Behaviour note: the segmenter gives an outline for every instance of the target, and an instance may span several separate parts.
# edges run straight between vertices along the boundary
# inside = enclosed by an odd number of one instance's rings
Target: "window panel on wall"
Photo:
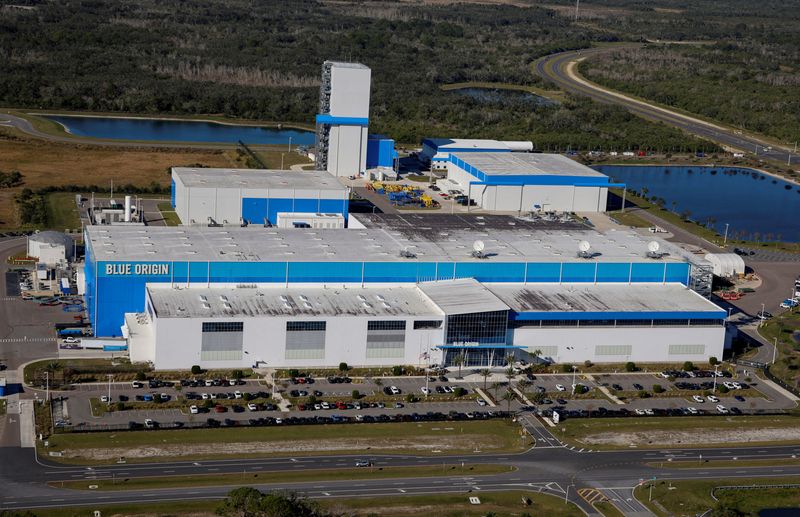
[[[202,322],[201,349],[201,360],[210,361],[237,360],[241,360],[243,352],[243,322]]]
[[[676,345],[669,345],[668,354],[671,355],[705,355],[705,345],[701,344],[678,344]]]
[[[291,321],[286,323],[285,359],[324,359],[325,353],[326,321]]]
[[[631,355],[632,351],[632,345],[595,345],[595,355],[600,356],[627,356]]]
[[[367,328],[366,353],[366,357],[371,359],[382,358],[402,358],[405,354],[406,320],[375,320],[373,321],[368,321]]]
[[[508,322],[508,311],[493,311],[492,312],[474,313],[454,315],[447,316],[446,344],[472,342],[491,344],[505,344]]]

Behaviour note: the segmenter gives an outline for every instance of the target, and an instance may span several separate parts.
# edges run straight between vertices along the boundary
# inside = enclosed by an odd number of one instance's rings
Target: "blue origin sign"
[[[170,263],[106,263],[101,266],[100,274],[103,276],[164,276],[170,274]]]

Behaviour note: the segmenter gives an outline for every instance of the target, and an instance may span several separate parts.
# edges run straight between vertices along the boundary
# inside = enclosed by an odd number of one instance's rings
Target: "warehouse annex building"
[[[348,215],[349,189],[339,183],[334,177],[323,171],[290,171],[255,169],[233,169],[172,167],[172,204],[183,225],[280,225],[279,214],[284,214],[284,219],[293,215],[305,214],[305,218],[317,214],[324,214],[329,217],[318,217],[327,220],[340,220],[340,227],[345,225]],[[331,217],[332,213],[341,217]]]
[[[494,152],[476,152],[468,153],[456,152],[449,154],[447,165],[447,180],[458,185],[463,192],[481,208],[493,211],[535,212],[539,211],[580,212],[605,212],[609,189],[613,187],[624,188],[625,184],[611,184],[607,176],[566,157],[558,154]]]
[[[341,360],[355,365],[418,364],[422,353],[435,362],[451,363],[459,350],[468,353],[471,364],[495,364],[511,350],[522,357],[538,348],[552,360],[618,361],[622,359],[662,361],[700,360],[723,352],[725,312],[691,291],[700,278],[690,253],[664,242],[661,254],[648,253],[648,241],[632,231],[595,232],[577,223],[549,223],[499,215],[358,214],[361,229],[338,229],[238,227],[86,227],[86,305],[96,336],[128,336],[132,360],[153,360],[158,368],[248,366],[260,362],[275,366],[337,366]],[[578,248],[582,240],[592,244],[590,252]]]

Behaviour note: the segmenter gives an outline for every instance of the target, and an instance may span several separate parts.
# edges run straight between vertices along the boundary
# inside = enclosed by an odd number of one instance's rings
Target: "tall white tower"
[[[371,70],[363,64],[325,61],[322,68],[322,82],[320,90],[320,109],[316,118],[317,134],[317,167],[335,176],[361,175],[366,169],[366,164],[371,76]]]

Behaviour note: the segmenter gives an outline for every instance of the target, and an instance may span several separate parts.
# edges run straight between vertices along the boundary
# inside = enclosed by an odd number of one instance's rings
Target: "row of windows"
[[[387,330],[405,330],[406,326],[406,321],[391,321],[368,321],[367,329],[368,331]]]
[[[611,319],[607,320],[539,320],[513,321],[509,323],[509,328],[516,329],[550,327],[600,327],[604,326],[613,327],[621,327],[625,326],[638,327],[662,327],[701,326],[721,326],[725,323],[723,319],[652,319],[616,320]]]
[[[315,331],[326,331],[326,321],[295,321],[293,322],[286,322],[286,328],[287,332]]]
[[[202,322],[202,332],[243,332],[243,322]]]

